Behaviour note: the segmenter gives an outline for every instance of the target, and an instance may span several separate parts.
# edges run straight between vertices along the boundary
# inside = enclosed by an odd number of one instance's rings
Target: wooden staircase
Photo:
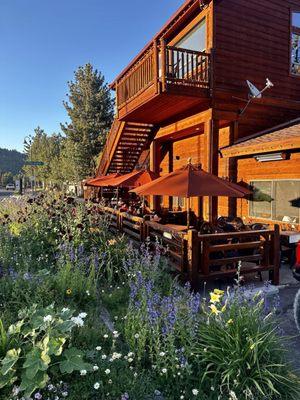
[[[155,131],[155,129],[153,125],[139,123],[125,122],[115,119],[110,130],[100,161],[97,173],[97,175],[105,175],[115,173],[119,173],[123,174],[131,172],[136,166],[142,153],[149,145],[153,139]]]

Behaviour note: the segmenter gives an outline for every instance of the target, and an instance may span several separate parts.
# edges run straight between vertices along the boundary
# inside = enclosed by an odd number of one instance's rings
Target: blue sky
[[[67,92],[67,81],[73,79],[73,72],[79,66],[89,62],[104,73],[107,81],[111,81],[161,27],[176,9],[182,4],[184,0],[15,0],[0,0],[0,36],[1,40],[0,55],[0,147],[22,150],[24,137],[32,132],[39,125],[48,133],[59,132],[59,123],[68,120],[62,104]]]

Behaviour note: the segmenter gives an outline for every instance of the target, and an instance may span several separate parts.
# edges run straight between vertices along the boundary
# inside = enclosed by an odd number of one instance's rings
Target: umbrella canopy
[[[159,177],[158,176],[158,175],[151,171],[147,170],[136,170],[132,172],[106,181],[105,182],[108,186],[117,187],[136,188],[151,182]]]
[[[105,182],[118,177],[121,175],[119,173],[115,173],[110,175],[97,177],[89,180],[85,182],[85,185],[89,186],[98,187],[108,186]]]
[[[186,166],[159,178],[152,182],[132,190],[131,191],[139,195],[162,195],[184,197],[188,198],[193,197],[211,196],[214,197],[222,196],[239,198],[252,193],[251,191],[240,186],[232,183],[200,169],[195,168],[191,163]]]

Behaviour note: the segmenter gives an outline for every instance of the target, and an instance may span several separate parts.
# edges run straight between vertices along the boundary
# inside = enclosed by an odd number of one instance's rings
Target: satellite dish
[[[248,95],[248,100],[236,98],[238,99],[246,102],[247,103],[245,107],[244,108],[240,110],[239,115],[241,116],[246,110],[250,104],[254,99],[261,99],[263,94],[265,91],[274,87],[274,85],[270,80],[268,77],[266,80],[266,87],[265,85],[264,89],[260,90],[251,82],[248,80],[246,80],[248,86],[250,91]]]
[[[260,98],[258,99],[262,98],[262,94],[260,90],[253,84],[248,80],[246,81],[250,90],[250,94],[249,96],[253,98]]]

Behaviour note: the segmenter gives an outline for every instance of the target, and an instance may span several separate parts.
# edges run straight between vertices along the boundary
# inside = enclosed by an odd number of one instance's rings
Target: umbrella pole
[[[189,231],[190,227],[190,197],[187,197],[187,228]]]

